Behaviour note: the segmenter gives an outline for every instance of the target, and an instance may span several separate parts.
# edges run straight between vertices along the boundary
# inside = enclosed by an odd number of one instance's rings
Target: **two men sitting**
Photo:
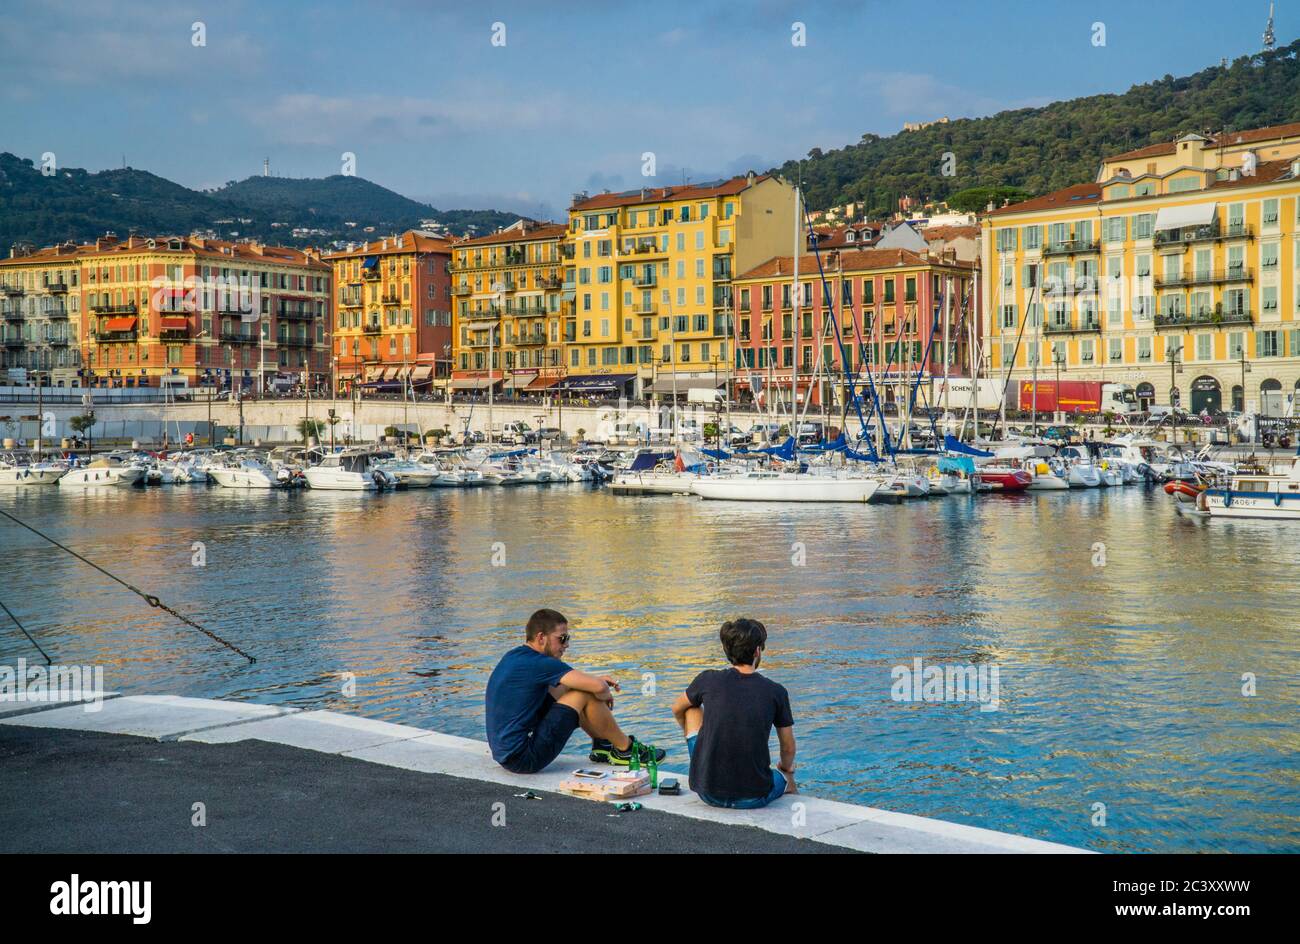
[[[719,634],[730,668],[702,671],[672,706],[672,713],[687,739],[691,786],[706,804],[748,810],[765,806],[787,792],[796,792],[794,777],[795,740],[789,698],[784,687],[757,673],[767,641],[766,627],[754,619],[738,619],[724,623]],[[509,771],[525,774],[541,771],[559,755],[575,729],[579,727],[592,738],[590,760],[618,765],[662,760],[665,752],[624,733],[613,717],[614,696],[620,689],[615,679],[582,673],[561,660],[572,639],[567,619],[555,610],[543,609],[533,614],[525,628],[525,643],[507,652],[492,672],[486,690],[486,727],[493,759]],[[776,727],[781,759],[774,770],[767,743],[772,727]]]

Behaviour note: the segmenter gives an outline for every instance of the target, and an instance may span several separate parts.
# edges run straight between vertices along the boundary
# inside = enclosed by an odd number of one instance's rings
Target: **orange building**
[[[353,384],[397,383],[409,379],[415,386],[428,385],[449,375],[452,359],[451,242],[444,238],[413,230],[364,243],[354,249],[325,256],[333,268],[337,316],[334,326],[333,358],[337,384],[350,390]]]
[[[102,387],[238,387],[263,389],[279,376],[300,384],[307,373],[313,386],[323,382],[329,371],[330,269],[313,251],[188,237],[104,237],[80,252],[83,384]]]

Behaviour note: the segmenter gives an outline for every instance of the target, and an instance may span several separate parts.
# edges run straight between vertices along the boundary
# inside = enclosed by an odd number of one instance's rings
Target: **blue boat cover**
[[[675,455],[671,450],[661,452],[643,452],[635,457],[628,471],[634,472],[653,470],[660,462],[673,459]]]
[[[704,455],[717,460],[725,460],[731,458],[732,455],[720,449],[701,449],[700,452]]]
[[[967,456],[945,456],[938,459],[938,469],[942,472],[963,472],[967,474],[974,474],[975,470],[973,459]]]
[[[993,457],[993,453],[972,447],[949,435],[945,435],[944,440],[944,446],[947,451],[964,455],[987,458]]]
[[[881,461],[878,457],[870,454],[858,452],[852,449],[846,448],[844,453],[847,458],[858,461],[877,463]]]
[[[795,439],[790,437],[781,446],[775,447],[767,447],[755,451],[788,461],[793,460],[795,449]]]

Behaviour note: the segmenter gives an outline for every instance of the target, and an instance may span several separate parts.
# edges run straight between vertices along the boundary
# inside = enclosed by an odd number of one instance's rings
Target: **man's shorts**
[[[575,709],[555,701],[548,695],[548,703],[539,716],[525,744],[501,764],[509,771],[520,774],[536,773],[549,765],[563,750],[570,736],[579,724],[579,715]]]
[[[722,799],[712,797],[695,790],[698,797],[707,804],[716,807],[744,810],[763,808],[783,795],[787,788],[787,781],[783,773],[773,767],[771,771],[773,779],[772,789],[767,796],[758,798]],[[688,756],[693,756],[697,735],[692,735],[687,738]]]

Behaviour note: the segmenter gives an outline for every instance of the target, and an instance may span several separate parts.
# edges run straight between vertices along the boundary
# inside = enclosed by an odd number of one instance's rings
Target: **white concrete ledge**
[[[521,790],[558,792],[558,783],[579,766],[593,767],[584,753],[564,754],[540,774],[516,776],[494,763],[485,742],[329,711],[305,711],[252,704],[168,696],[128,696],[106,701],[96,713],[75,705],[0,717],[0,724],[81,730],[210,743],[260,740],[409,770],[502,784]],[[660,778],[677,778],[684,787],[681,797],[650,796],[637,798],[646,808],[717,823],[751,826],[766,831],[866,852],[895,853],[1084,853],[1088,850],[970,826],[802,795],[788,795],[761,810],[739,811],[710,807],[689,791],[687,774],[661,769]]]

